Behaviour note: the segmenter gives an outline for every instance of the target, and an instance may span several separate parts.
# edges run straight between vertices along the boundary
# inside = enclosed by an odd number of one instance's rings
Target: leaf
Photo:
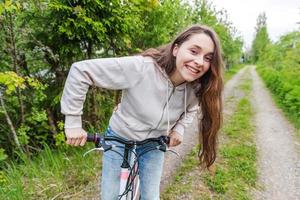
[[[1,16],[4,11],[4,7],[3,3],[0,3],[0,14]]]
[[[5,0],[4,8],[7,9],[9,9],[11,6],[12,5],[12,1],[10,0]]]
[[[24,89],[25,87],[25,83],[24,85],[25,79],[23,77],[19,76],[14,72],[10,71],[6,71],[8,72],[0,72],[0,84],[2,84],[6,86],[6,94],[10,94],[14,92],[15,92],[16,88]]]
[[[81,6],[79,5],[78,5],[72,9],[75,11],[72,13],[76,14],[81,13],[83,10]]]
[[[5,154],[4,149],[0,148],[0,162],[6,159],[8,156]],[[0,178],[1,179],[1,176]],[[2,180],[0,180],[0,181],[1,181]]]

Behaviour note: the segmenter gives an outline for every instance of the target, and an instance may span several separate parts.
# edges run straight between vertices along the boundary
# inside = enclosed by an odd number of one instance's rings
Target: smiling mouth
[[[188,70],[194,74],[197,74],[201,72],[199,70],[187,65],[184,66],[188,69]]]

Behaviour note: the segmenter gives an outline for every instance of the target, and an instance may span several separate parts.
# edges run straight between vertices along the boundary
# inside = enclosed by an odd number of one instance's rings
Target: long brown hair
[[[216,158],[217,135],[222,123],[223,118],[222,115],[222,109],[223,73],[223,62],[222,60],[220,43],[217,34],[209,27],[202,25],[193,25],[180,33],[173,41],[166,45],[155,49],[149,49],[143,52],[142,55],[151,57],[165,70],[169,77],[176,71],[176,57],[173,56],[172,51],[176,44],[179,46],[189,39],[193,35],[202,33],[208,35],[212,40],[214,44],[214,50],[210,68],[203,76],[191,83],[196,86],[196,95],[199,99],[199,103],[202,113],[202,118],[199,118],[199,140],[202,145],[202,150],[199,148],[198,156],[202,164],[207,167],[211,166],[214,162]]]

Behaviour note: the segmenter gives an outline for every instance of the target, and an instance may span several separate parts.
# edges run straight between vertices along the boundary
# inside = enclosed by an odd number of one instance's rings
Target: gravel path
[[[258,159],[259,183],[262,187],[262,191],[256,191],[254,195],[255,199],[286,200],[295,200],[300,199],[300,166],[299,145],[294,135],[295,131],[283,116],[280,110],[276,108],[270,96],[256,72],[254,65],[251,68],[251,75],[253,79],[253,97],[252,101],[255,112],[256,137],[258,152]]]

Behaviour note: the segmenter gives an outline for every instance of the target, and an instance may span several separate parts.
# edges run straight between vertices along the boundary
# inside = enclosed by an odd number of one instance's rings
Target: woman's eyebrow
[[[192,46],[198,49],[201,50],[203,49],[201,46],[195,44]],[[210,53],[206,53],[209,54],[213,54],[213,52],[208,52]]]
[[[196,48],[201,50],[202,48],[202,47],[194,44],[193,47],[197,47]]]

